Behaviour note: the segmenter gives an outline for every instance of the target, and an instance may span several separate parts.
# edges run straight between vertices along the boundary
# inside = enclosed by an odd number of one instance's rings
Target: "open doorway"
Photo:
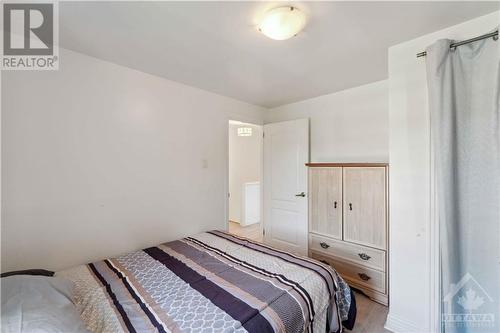
[[[229,123],[229,194],[228,204],[229,210],[228,232],[244,237],[261,242],[263,241],[262,214],[262,156],[263,134],[262,126],[230,120]]]

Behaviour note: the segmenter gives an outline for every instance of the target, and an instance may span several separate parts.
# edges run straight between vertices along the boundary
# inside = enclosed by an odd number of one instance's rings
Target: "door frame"
[[[230,115],[226,118],[225,157],[225,175],[226,173],[224,188],[224,201],[225,205],[224,209],[225,213],[225,223],[224,227],[225,231],[229,231],[229,162],[229,134],[230,136],[229,127],[231,121],[232,121],[255,126],[259,126],[263,135],[264,131],[264,124],[254,119],[245,119],[240,116],[236,115]],[[260,232],[263,233],[264,225],[263,194],[265,192],[263,191],[264,151],[264,144],[262,136],[260,143],[260,164],[259,168],[260,178]]]

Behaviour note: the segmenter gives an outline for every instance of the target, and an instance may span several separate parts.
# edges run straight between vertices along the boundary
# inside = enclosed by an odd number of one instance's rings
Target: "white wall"
[[[229,189],[231,195],[229,201],[229,219],[236,222],[241,222],[243,217],[242,214],[242,194],[243,184],[247,182],[256,182],[261,180],[262,152],[262,127],[249,124],[240,125],[234,124],[229,124]],[[251,127],[253,132],[251,137],[239,137],[236,130],[240,127]]]
[[[500,13],[489,15],[394,46],[389,49],[390,141],[390,297],[390,310],[386,327],[396,332],[429,332],[435,329],[433,316],[440,310],[433,306],[431,267],[434,261],[430,251],[433,245],[431,231],[434,225],[431,221],[430,129],[426,79],[425,58],[417,59],[415,55],[437,40],[444,38],[460,40],[483,34],[492,30],[499,24]]]
[[[227,168],[227,133],[228,119],[261,123],[264,109],[63,49],[60,53],[60,71],[6,71],[2,73],[2,262],[2,271],[27,268],[59,269],[149,246],[208,229],[226,228]],[[207,160],[208,168],[203,168],[203,160]]]
[[[310,118],[310,146],[311,162],[388,162],[389,157],[388,142],[388,98],[387,81],[380,81],[343,91],[282,106],[272,109],[265,115],[265,123],[269,123],[302,118]]]

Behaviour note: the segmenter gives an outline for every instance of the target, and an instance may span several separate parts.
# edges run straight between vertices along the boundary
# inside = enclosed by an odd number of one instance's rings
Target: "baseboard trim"
[[[426,331],[422,329],[422,328],[413,323],[400,318],[398,318],[393,315],[392,316],[389,312],[384,328],[392,332],[397,333],[422,333]]]

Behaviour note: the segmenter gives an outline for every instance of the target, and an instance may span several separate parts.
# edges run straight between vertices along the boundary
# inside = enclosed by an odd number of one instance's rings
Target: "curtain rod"
[[[450,49],[453,49],[459,46],[470,43],[489,38],[493,38],[494,40],[498,40],[498,36],[499,32],[497,29],[496,31],[486,34],[459,42],[453,43],[450,45]],[[425,57],[427,55],[426,51],[424,51],[416,54],[417,58],[421,57]]]

